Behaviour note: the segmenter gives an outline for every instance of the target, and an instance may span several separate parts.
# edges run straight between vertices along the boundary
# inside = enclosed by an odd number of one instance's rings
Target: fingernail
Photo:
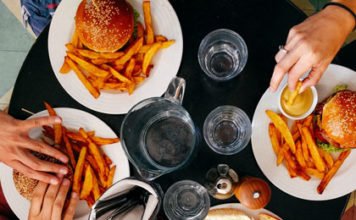
[[[69,180],[65,178],[63,181],[63,185],[66,186],[67,186],[71,183],[70,182]]]
[[[66,173],[67,175],[68,170],[65,168],[61,168],[60,171],[60,173],[65,175]]]
[[[79,195],[75,192],[72,192],[71,198],[72,197],[73,198],[77,198],[78,196]]]
[[[61,123],[62,121],[62,119],[58,116],[57,116],[54,121],[56,123]]]
[[[62,156],[61,158],[60,156],[60,160],[64,163],[67,163],[68,162],[68,158],[66,156]]]
[[[59,179],[53,178],[50,180],[50,184],[55,185],[57,185],[59,183],[58,180]]]

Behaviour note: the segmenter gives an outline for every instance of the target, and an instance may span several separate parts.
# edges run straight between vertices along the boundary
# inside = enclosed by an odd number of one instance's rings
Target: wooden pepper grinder
[[[258,209],[263,208],[269,203],[271,196],[271,190],[268,184],[263,180],[259,178],[253,177],[243,177],[239,182],[234,192],[234,193],[236,197],[240,202],[242,204],[247,207],[251,209]]]

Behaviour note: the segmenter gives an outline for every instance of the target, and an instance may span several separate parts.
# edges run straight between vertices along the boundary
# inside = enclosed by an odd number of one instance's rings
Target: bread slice
[[[261,213],[257,216],[259,216],[259,220],[280,220],[280,219],[265,213]]]
[[[252,218],[242,211],[237,209],[231,208],[221,208],[217,209],[209,210],[207,217],[206,216],[205,220],[253,220],[253,218]]]

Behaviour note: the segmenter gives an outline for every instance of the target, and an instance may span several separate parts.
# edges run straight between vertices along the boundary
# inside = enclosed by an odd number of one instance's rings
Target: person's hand
[[[61,184],[55,185],[49,185],[40,181],[33,192],[30,209],[29,216],[29,220],[70,220],[74,217],[75,211],[79,198],[77,194],[73,192],[70,197],[70,199],[67,208],[64,210],[65,203],[69,189],[71,184],[69,180],[64,178]]]
[[[50,125],[60,123],[61,119],[58,117],[45,117],[32,119],[23,121],[17,120],[0,111],[0,161],[31,178],[39,180],[43,182],[54,184],[58,184],[59,180],[56,175],[52,175],[46,172],[64,174],[68,173],[68,168],[64,165],[57,164],[41,160],[33,155],[31,151],[38,152],[55,158],[65,163],[69,162],[67,156],[54,147],[49,146],[44,143],[43,142],[31,139],[28,135],[29,130],[33,128],[45,125]]]
[[[283,49],[278,52],[275,57],[277,63],[274,69],[273,75],[270,84],[270,88],[272,91],[276,91],[284,76],[284,75],[288,73],[288,83],[289,89],[294,90],[299,79],[309,70],[311,70],[308,77],[303,82],[301,89],[302,92],[308,87],[316,84],[336,54],[355,25],[354,19],[351,14],[340,8],[332,6],[329,6],[320,12],[310,17],[300,24],[293,27],[289,32],[287,40],[283,51]]]

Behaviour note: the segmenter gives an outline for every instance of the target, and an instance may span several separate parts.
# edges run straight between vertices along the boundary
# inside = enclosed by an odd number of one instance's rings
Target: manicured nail
[[[68,158],[66,156],[62,156],[61,158],[60,156],[60,160],[64,163],[67,163],[68,162]]]
[[[60,171],[60,173],[65,175],[66,173],[67,175],[68,171],[66,168],[61,168]]]
[[[62,121],[62,119],[61,118],[57,116],[54,121],[56,123],[61,123]]]
[[[71,197],[75,199],[76,197],[77,199],[78,195],[76,192],[72,192],[72,193]]]
[[[50,184],[54,185],[58,185],[59,181],[57,180],[59,179],[53,178],[50,180]]]

